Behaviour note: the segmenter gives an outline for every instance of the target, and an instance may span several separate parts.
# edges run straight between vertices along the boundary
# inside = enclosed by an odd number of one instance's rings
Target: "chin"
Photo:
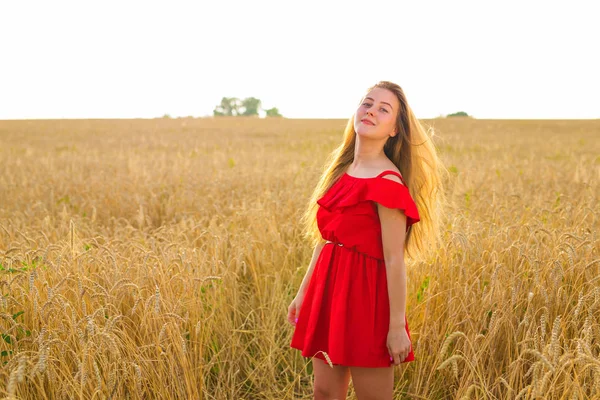
[[[377,136],[376,132],[375,131],[370,129],[365,126],[361,125],[359,125],[359,126],[355,128],[355,131],[358,135],[368,137],[372,137]]]
[[[365,134],[370,132],[371,130],[366,126],[362,124],[357,125],[359,126],[355,126],[355,132],[358,134]]]
[[[374,134],[370,132],[363,132],[359,131],[355,133],[357,133],[357,136],[360,136],[361,138],[373,140],[374,139],[378,139],[376,134]]]

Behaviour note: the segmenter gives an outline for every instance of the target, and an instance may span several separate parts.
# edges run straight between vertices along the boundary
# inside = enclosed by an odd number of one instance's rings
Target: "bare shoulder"
[[[382,178],[394,181],[402,185],[404,185],[401,178],[396,175],[391,173],[388,173],[384,175],[383,174]],[[398,175],[402,176],[402,175],[398,169],[394,164],[390,164],[392,165],[390,167],[385,169],[384,171],[393,171],[397,173]]]

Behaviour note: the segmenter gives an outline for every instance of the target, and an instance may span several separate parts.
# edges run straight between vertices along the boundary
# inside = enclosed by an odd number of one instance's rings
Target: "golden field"
[[[0,398],[39,399],[311,399],[312,364],[289,346],[293,327],[286,322],[287,308],[300,283],[313,251],[301,237],[300,218],[329,153],[340,143],[345,120],[190,119],[124,120],[0,121],[0,332]],[[600,399],[600,121],[527,121],[452,119],[424,120],[436,130],[436,143],[449,173],[444,182],[449,204],[444,222],[443,241],[427,261],[408,265],[408,316],[416,361],[396,368],[396,399]]]

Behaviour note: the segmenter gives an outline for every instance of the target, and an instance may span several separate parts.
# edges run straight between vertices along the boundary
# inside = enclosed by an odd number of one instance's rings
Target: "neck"
[[[355,145],[353,165],[355,167],[366,166],[371,165],[379,160],[386,158],[383,148],[384,142],[379,141],[360,139],[362,138],[357,134]]]

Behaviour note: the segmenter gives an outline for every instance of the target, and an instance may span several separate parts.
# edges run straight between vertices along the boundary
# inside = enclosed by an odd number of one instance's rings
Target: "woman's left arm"
[[[406,270],[404,260],[404,245],[406,225],[406,216],[401,210],[386,208],[378,203],[378,211],[381,224],[383,251],[386,269],[388,291],[390,303],[390,326],[401,326],[403,329],[405,325],[406,303]]]
[[[405,329],[406,301],[407,286],[406,279],[406,269],[404,259],[404,245],[406,230],[406,215],[400,210],[387,208],[378,203],[378,212],[381,225],[383,251],[385,261],[390,313],[390,320],[387,344],[390,355],[393,359],[395,364],[401,363],[410,352],[410,340]]]

